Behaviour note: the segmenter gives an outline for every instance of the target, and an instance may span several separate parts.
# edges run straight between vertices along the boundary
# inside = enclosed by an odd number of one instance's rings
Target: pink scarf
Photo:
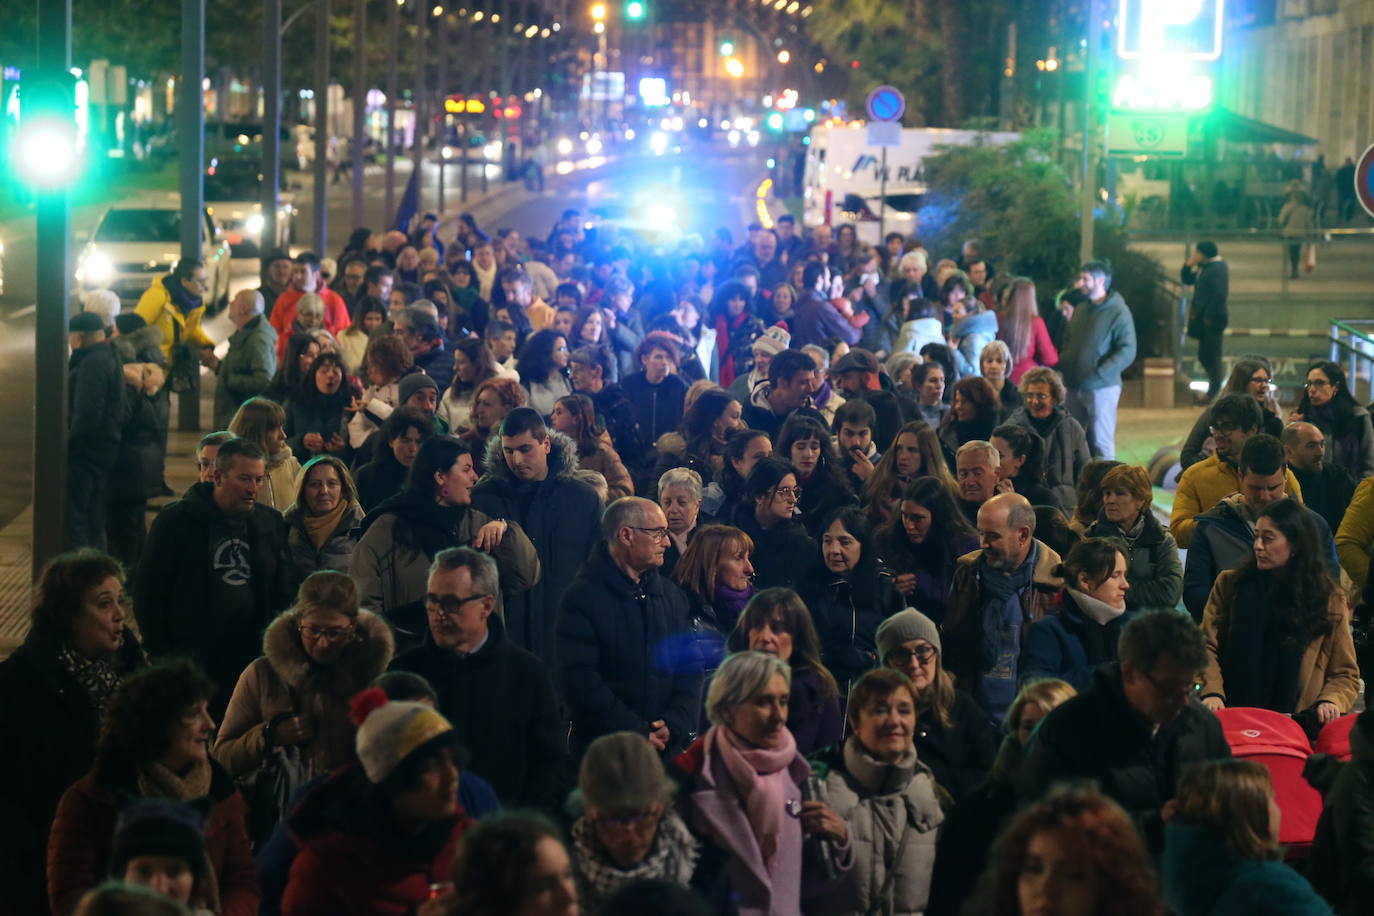
[[[787,767],[797,756],[795,739],[789,730],[783,728],[784,743],[776,748],[757,748],[748,745],[728,728],[716,725],[706,735],[705,750],[709,760],[713,745],[745,804],[746,814],[762,855],[765,866],[770,869],[778,847],[785,809],[785,792],[788,778]]]

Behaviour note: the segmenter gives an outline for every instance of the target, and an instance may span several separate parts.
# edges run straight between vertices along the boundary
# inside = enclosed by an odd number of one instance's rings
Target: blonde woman
[[[258,502],[284,513],[294,502],[296,497],[296,482],[302,467],[287,443],[286,424],[286,412],[282,406],[266,398],[259,397],[250,399],[242,404],[230,422],[229,431],[238,437],[254,443],[261,447],[267,455],[267,475],[258,493]]]

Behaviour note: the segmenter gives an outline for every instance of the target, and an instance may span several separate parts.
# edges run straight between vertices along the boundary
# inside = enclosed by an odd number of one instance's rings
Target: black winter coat
[[[337,396],[333,398],[317,395],[307,399],[295,394],[289,397],[285,406],[287,416],[285,429],[292,452],[303,464],[309,459],[321,454],[330,454],[324,450],[309,450],[304,443],[304,436],[309,433],[318,433],[326,442],[335,434],[340,434],[346,444],[348,440],[344,411],[349,401],[347,385],[340,389],[341,397]],[[338,456],[347,463],[351,449],[347,449]]]
[[[639,427],[633,405],[619,385],[606,383],[600,392],[588,395],[594,403],[596,415],[611,437],[613,445],[627,468],[636,469],[643,463],[650,443],[646,443]]]
[[[1157,854],[1163,848],[1163,824],[1159,814],[1165,802],[1174,797],[1178,778],[1188,764],[1232,756],[1217,717],[1192,697],[1174,720],[1155,731],[1125,699],[1119,664],[1109,664],[1096,670],[1091,688],[1061,705],[1044,718],[1033,734],[1018,779],[1018,793],[1023,803],[1039,799],[1054,781],[1091,778],[1135,819],[1151,850]]]
[[[548,459],[548,475],[544,481],[522,483],[512,475],[502,453],[500,436],[493,436],[487,451],[487,472],[473,491],[473,506],[492,518],[517,521],[536,549],[542,571],[539,581],[529,590],[509,598],[505,608],[505,619],[511,641],[539,657],[552,670],[557,670],[557,618],[560,601],[594,546],[600,541],[599,523],[603,506],[594,489],[570,475],[578,466],[575,445],[564,435],[551,431],[552,447]]]
[[[596,547],[563,597],[558,626],[558,652],[563,693],[572,715],[574,755],[580,757],[592,740],[617,730],[648,735],[652,721],[662,720],[670,731],[669,753],[676,753],[694,741],[702,695],[702,665],[685,594],[674,584],[651,569],[634,582],[614,563],[604,542]]]
[[[60,799],[69,786],[88,772],[93,764],[100,721],[89,695],[58,661],[59,645],[55,640],[33,633],[0,666],[0,733],[9,736],[0,760],[0,881],[4,889],[5,911],[20,914],[47,913],[48,903],[45,875],[48,832]],[[141,646],[131,631],[125,628],[123,644],[113,663],[125,675],[146,665]]]
[[[816,555],[817,543],[810,538],[801,522],[794,519],[780,523],[765,531],[756,521],[753,503],[741,501],[737,506],[731,523],[747,533],[754,542],[754,552],[749,556],[755,571],[754,586],[760,590],[772,587],[795,588],[802,578],[808,561]]]
[[[821,640],[823,660],[834,676],[842,694],[847,694],[850,684],[866,671],[879,665],[875,638],[878,625],[905,607],[905,603],[893,584],[892,576],[882,568],[865,581],[857,582],[835,574],[817,561],[798,590],[812,617]]]
[[[116,505],[141,504],[159,491],[162,481],[162,465],[164,454],[157,408],[153,400],[131,386],[125,385],[121,417],[121,439],[107,485],[107,502]]]
[[[72,353],[69,368],[69,427],[68,450],[69,460],[91,467],[109,470],[115,463],[122,434],[123,402],[126,385],[120,360],[113,345],[109,342],[78,348]]]
[[[648,383],[646,373],[642,370],[622,379],[621,386],[633,406],[636,422],[645,442],[655,443],[662,434],[676,431],[683,416],[685,398],[689,385],[680,375],[670,374],[658,385]]]
[[[370,513],[385,500],[400,493],[409,469],[400,464],[388,448],[382,456],[358,468],[355,477],[359,504],[365,513]]]
[[[996,757],[999,735],[981,706],[966,691],[956,690],[950,711],[951,727],[945,728],[935,714],[919,714],[914,742],[920,760],[930,767],[938,783],[957,801],[967,796],[986,779]]]
[[[152,523],[134,583],[134,610],[149,652],[155,656],[185,653],[202,665],[218,689],[212,709],[222,710],[241,672],[261,654],[263,629],[294,600],[297,582],[287,543],[287,527],[280,513],[260,503],[247,515],[229,516],[213,502],[213,483],[198,483],[190,487],[183,498],[165,507]],[[240,603],[235,593],[247,587],[247,599]]]
[[[463,655],[437,647],[428,633],[422,646],[397,658],[390,668],[422,675],[439,695],[438,708],[453,725],[463,745],[471,752],[470,770],[489,781],[504,805],[556,809],[570,785],[564,724],[559,715],[549,671],[542,661],[509,641],[500,616],[493,614],[488,619],[488,641],[475,652]]]

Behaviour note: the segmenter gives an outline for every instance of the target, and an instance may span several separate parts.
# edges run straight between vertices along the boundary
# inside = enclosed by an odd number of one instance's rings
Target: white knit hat
[[[759,337],[754,340],[751,345],[752,350],[765,352],[773,355],[777,355],[790,346],[791,336],[787,330],[779,326],[775,325],[770,327]]]
[[[447,719],[427,704],[412,702],[391,702],[381,688],[369,688],[353,698],[350,705],[351,716],[357,726],[356,751],[367,778],[374,784],[381,783],[411,753],[432,740],[453,730]]]
[[[110,290],[104,289],[87,291],[80,297],[83,311],[99,315],[103,320],[103,327],[108,328],[114,324],[114,317],[121,312],[121,302],[117,294]]]

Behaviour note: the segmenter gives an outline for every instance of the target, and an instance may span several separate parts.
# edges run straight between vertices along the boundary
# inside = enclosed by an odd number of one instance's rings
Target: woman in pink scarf
[[[748,916],[794,916],[801,911],[802,900],[824,890],[853,865],[853,854],[848,825],[823,801],[802,801],[802,787],[811,772],[806,760],[797,753],[794,738],[786,726],[790,679],[790,666],[777,657],[751,651],[729,655],[711,679],[706,706],[713,727],[674,762],[684,785],[684,817],[706,845],[693,883],[720,909]]]

